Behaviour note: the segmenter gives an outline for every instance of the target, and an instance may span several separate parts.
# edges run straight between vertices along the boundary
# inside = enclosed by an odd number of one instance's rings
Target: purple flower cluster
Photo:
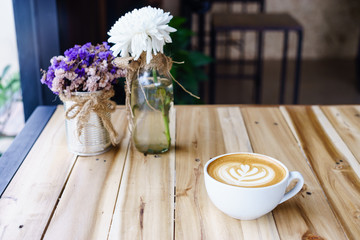
[[[42,83],[47,85],[55,94],[66,91],[67,92],[92,92],[105,89],[105,90],[109,90],[113,85],[117,83],[117,79],[126,75],[126,70],[118,68],[111,63],[114,57],[107,42],[102,42],[104,43],[93,46],[90,42],[83,45],[76,45],[72,48],[65,51],[64,56],[55,56],[50,60],[51,64],[48,69],[43,75],[41,79]]]

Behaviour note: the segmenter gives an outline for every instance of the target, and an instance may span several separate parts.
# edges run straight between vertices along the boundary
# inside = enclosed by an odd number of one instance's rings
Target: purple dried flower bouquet
[[[113,85],[117,84],[119,78],[126,76],[126,70],[119,68],[112,63],[114,57],[107,42],[93,46],[90,42],[83,45],[77,45],[65,51],[64,56],[55,56],[50,60],[51,64],[46,72],[45,70],[40,82],[49,87],[53,93],[57,94],[64,103],[68,146],[70,151],[80,155],[95,155],[103,152],[107,150],[111,144],[116,145],[119,143],[118,135],[111,121],[110,114],[116,110],[116,103],[110,99],[114,96]]]
[[[126,70],[121,69],[112,64],[114,57],[106,41],[104,43],[93,46],[90,42],[83,45],[77,45],[65,51],[64,56],[55,56],[50,60],[51,64],[46,72],[45,70],[41,80],[42,83],[47,85],[55,94],[66,92],[68,93],[75,92],[92,92],[100,90],[111,90],[112,85],[116,84],[119,77],[125,77],[126,73]]]

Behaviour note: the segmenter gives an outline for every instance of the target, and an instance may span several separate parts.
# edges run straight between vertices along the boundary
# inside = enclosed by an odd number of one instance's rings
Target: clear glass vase
[[[173,106],[173,88],[170,76],[160,75],[159,72],[154,69],[140,69],[139,74],[132,80],[130,104],[133,112],[132,125],[132,139],[135,146],[140,152],[154,154],[159,153],[163,153],[169,150],[171,143],[169,123],[169,114]]]

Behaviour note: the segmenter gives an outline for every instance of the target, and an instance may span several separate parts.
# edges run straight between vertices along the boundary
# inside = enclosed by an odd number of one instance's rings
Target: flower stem
[[[154,83],[158,83],[157,74],[157,72],[155,68],[153,68],[152,71]]]
[[[170,146],[171,139],[170,135],[169,124],[168,113],[166,113],[166,104],[167,104],[165,100],[166,94],[166,90],[164,89],[160,89],[162,90],[160,96],[162,101],[163,107],[162,105],[161,110],[165,127],[165,134],[168,144],[169,148]],[[153,79],[154,83],[158,83],[157,72],[155,68],[153,68],[152,71]]]
[[[169,126],[169,121],[168,117],[165,113],[163,109],[162,114],[163,112],[163,118],[165,126],[165,133],[167,140],[169,148],[170,146],[171,140]]]

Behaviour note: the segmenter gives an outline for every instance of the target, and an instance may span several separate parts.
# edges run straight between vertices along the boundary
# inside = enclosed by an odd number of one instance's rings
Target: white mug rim
[[[257,153],[249,152],[231,152],[233,153],[228,153],[220,155],[217,156],[212,158],[205,164],[204,169],[204,174],[214,181],[222,185],[230,188],[239,189],[245,189],[251,191],[251,190],[255,191],[261,189],[268,189],[273,188],[284,183],[288,179],[289,175],[289,171],[288,169],[283,163],[276,159],[267,155]],[[210,175],[207,170],[210,163],[216,160],[221,157],[230,155],[234,155],[237,154],[247,154],[259,156],[271,159],[271,161],[274,161],[280,165],[285,169],[286,173],[285,177],[279,182],[275,184],[269,186],[261,187],[248,187],[236,186],[221,182],[217,180]]]

